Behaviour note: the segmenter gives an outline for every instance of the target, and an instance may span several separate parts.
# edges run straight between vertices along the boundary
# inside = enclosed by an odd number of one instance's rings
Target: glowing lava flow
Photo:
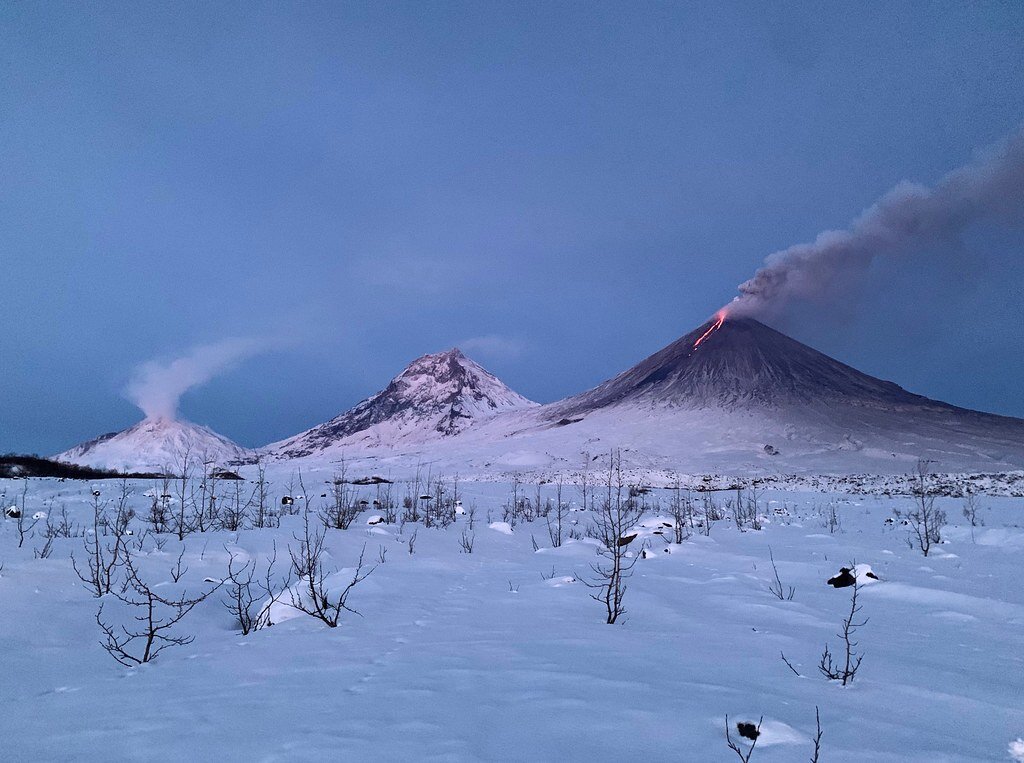
[[[695,350],[707,339],[722,326],[726,318],[727,314],[726,309],[721,309],[715,315],[715,323],[699,338],[695,342],[692,349]]]

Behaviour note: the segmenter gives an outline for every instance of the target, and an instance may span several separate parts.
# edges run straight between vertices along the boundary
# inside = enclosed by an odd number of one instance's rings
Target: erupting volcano
[[[710,327],[694,342],[693,349],[695,350],[716,331],[721,328],[728,315],[727,310],[722,307],[715,315],[714,321]]]
[[[278,458],[328,459],[342,453],[354,463],[365,457],[367,468],[412,468],[427,461],[440,469],[467,475],[579,469],[582,458],[621,448],[625,465],[641,471],[734,474],[773,472],[907,472],[920,457],[936,461],[943,470],[1000,470],[1024,468],[1024,421],[967,410],[916,395],[893,383],[864,374],[727,306],[705,323],[625,371],[590,390],[541,407],[522,398],[456,350],[420,357],[382,391],[335,419],[268,449]]]
[[[1024,421],[967,410],[911,393],[896,384],[864,374],[750,317],[747,311],[726,306],[700,326],[621,373],[591,389],[545,406],[530,402],[455,349],[418,358],[382,390],[332,420],[263,450],[276,459],[366,459],[367,468],[412,468],[424,462],[460,475],[577,469],[582,457],[621,448],[625,465],[641,471],[736,474],[770,471],[831,473],[906,472],[920,457],[935,461],[945,471],[1024,469]],[[157,470],[172,466],[182,449],[224,465],[253,454],[205,428],[169,419],[147,419],[130,429],[77,446],[59,456],[63,460],[105,467]]]
[[[467,462],[491,469],[520,470],[525,463],[540,468],[565,468],[580,464],[580,454],[619,449],[634,469],[744,474],[764,470],[802,472],[905,472],[920,458],[929,458],[950,471],[1024,468],[1024,421],[960,408],[911,393],[894,383],[869,376],[775,330],[757,320],[726,307],[702,325],[627,370],[587,391],[541,407],[501,414],[428,453],[420,450],[418,457],[437,457],[450,449],[449,461],[468,473]]]
[[[181,420],[163,417],[148,417],[142,421],[120,432],[106,434],[78,445],[55,456],[59,461],[115,470],[139,470],[172,473],[181,468],[185,458],[194,466],[205,463],[223,467],[252,456],[252,452],[204,426]]]
[[[727,409],[797,405],[812,405],[823,402],[873,406],[942,405],[905,391],[897,385],[871,377],[802,344],[752,318],[728,317],[723,309],[706,323],[621,374],[591,390],[554,405],[573,414],[617,404],[639,402],[696,408],[712,405]]]

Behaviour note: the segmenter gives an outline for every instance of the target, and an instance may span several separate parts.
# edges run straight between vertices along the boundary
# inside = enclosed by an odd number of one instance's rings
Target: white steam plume
[[[779,313],[791,302],[801,300],[824,301],[843,291],[850,279],[866,273],[875,257],[906,254],[934,249],[937,255],[951,250],[963,231],[972,224],[991,220],[1013,224],[1024,223],[1024,126],[999,144],[980,154],[975,161],[946,175],[932,188],[906,182],[900,183],[853,222],[848,229],[825,231],[812,243],[800,244],[769,255],[754,277],[739,286],[740,295],[727,307],[730,313],[754,314]]]
[[[262,351],[266,347],[263,342],[252,339],[229,339],[215,343],[196,347],[187,354],[168,362],[148,361],[138,366],[126,389],[126,396],[144,412],[147,419],[175,418],[180,397],[188,390],[204,383],[241,361]]]

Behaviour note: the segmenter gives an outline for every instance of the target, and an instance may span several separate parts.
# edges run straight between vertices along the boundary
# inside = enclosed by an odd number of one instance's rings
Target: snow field
[[[508,484],[463,483],[463,504],[476,507],[473,554],[460,552],[467,515],[446,529],[365,524],[369,511],[345,531],[327,530],[328,565],[345,582],[364,544],[368,563],[386,559],[351,595],[354,609],[335,630],[279,602],[275,626],[243,637],[215,593],[182,621],[180,631],[196,639],[135,670],[120,667],[98,646],[97,602],[75,577],[68,554],[81,554],[81,538],[57,539],[50,559],[32,558],[38,535],[19,550],[11,519],[0,522],[0,647],[2,654],[0,733],[6,760],[180,759],[269,760],[331,759],[418,760],[728,760],[723,720],[765,721],[752,761],[808,760],[817,704],[822,715],[824,761],[945,761],[1010,759],[1011,744],[1024,734],[1024,596],[1017,573],[1024,503],[1012,498],[983,499],[984,528],[947,527],[947,541],[926,558],[905,544],[906,528],[884,523],[908,499],[785,491],[764,495],[765,529],[740,533],[726,520],[676,546],[655,532],[667,518],[663,511],[647,514],[629,551],[649,550],[629,578],[624,621],[610,627],[583,582],[597,558],[593,539],[575,540],[551,549],[545,523],[500,523]],[[280,528],[197,534],[157,546],[150,536],[137,556],[140,573],[163,591],[203,591],[224,576],[229,553],[265,561],[275,541],[281,569],[301,522],[285,516]],[[837,630],[849,606],[849,589],[832,589],[824,581],[852,562],[870,566],[880,580],[859,590],[867,624],[857,634],[864,661],[854,683],[844,688],[819,676],[816,664],[826,642],[838,650]],[[32,479],[27,509],[87,518],[90,485]],[[797,589],[791,602],[771,596],[770,545],[782,582]],[[817,513],[827,500],[836,503],[843,529],[830,535]],[[186,572],[177,585],[169,574],[183,546]],[[959,518],[959,501],[941,499],[953,525]],[[415,554],[408,553],[408,536],[416,529]],[[0,484],[11,499],[20,483]],[[575,511],[570,517],[585,527],[588,515]],[[800,674],[799,678],[780,660],[782,651]]]

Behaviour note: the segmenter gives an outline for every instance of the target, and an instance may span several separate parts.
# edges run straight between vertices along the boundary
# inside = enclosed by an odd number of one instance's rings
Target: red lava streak
[[[723,325],[727,314],[724,309],[717,312],[715,316],[715,322],[701,337],[697,339],[693,346],[693,350],[695,350],[707,339]]]

